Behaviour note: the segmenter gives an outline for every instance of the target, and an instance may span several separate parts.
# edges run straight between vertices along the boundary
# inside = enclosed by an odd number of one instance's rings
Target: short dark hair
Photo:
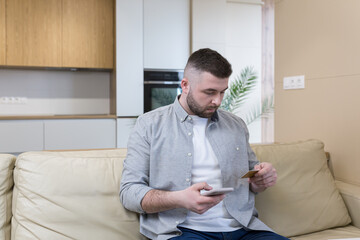
[[[192,53],[187,62],[185,69],[188,68],[193,68],[199,71],[206,72],[208,72],[215,76],[219,78],[227,78],[231,75],[232,71],[232,68],[230,63],[221,55],[217,52],[211,49],[207,48],[203,48],[198,50],[193,53]]]

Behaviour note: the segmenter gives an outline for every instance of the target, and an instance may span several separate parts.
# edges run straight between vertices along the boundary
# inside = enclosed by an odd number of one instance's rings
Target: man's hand
[[[260,171],[251,178],[249,179],[250,187],[251,191],[256,192],[261,192],[272,186],[276,184],[277,176],[276,170],[272,165],[271,163],[264,162],[257,165],[253,168]]]
[[[154,213],[168,210],[176,208],[185,208],[196,213],[201,214],[205,212],[220,202],[225,198],[225,194],[213,196],[202,196],[200,193],[201,190],[210,190],[213,188],[206,183],[198,183],[193,185],[186,189],[179,191],[173,191],[151,190],[145,195],[142,201],[142,207],[145,212],[150,213]]]
[[[202,190],[210,190],[213,188],[206,183],[197,183],[186,189],[180,192],[179,197],[179,199],[181,206],[187,209],[196,213],[201,214],[205,212],[222,201],[225,197],[225,194],[210,196],[204,196],[200,194],[201,189]]]

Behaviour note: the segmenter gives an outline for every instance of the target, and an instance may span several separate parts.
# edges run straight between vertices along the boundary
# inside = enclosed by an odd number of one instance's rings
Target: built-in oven
[[[147,112],[157,108],[163,106],[173,103],[175,99],[181,92],[181,81],[183,77],[183,70],[158,70],[144,69],[144,112]]]

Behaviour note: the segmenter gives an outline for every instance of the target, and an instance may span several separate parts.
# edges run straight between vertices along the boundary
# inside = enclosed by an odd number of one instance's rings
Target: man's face
[[[207,72],[203,72],[198,75],[199,79],[195,79],[190,85],[187,93],[186,100],[190,113],[188,114],[196,115],[200,117],[206,118],[210,118],[219,107],[224,96],[224,92],[228,87],[228,78],[218,78]]]

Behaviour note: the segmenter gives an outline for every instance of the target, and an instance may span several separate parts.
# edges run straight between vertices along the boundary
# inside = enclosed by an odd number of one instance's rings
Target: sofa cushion
[[[303,235],[299,236],[291,237],[291,240],[334,240],[338,239],[339,240],[341,239],[346,240],[344,239],[352,240],[359,239],[360,233],[360,229],[355,227],[351,225],[347,225],[349,226],[329,229],[318,232]]]
[[[8,154],[0,154],[0,239],[9,240],[10,238],[10,223],[12,214],[11,210],[13,182],[13,171],[16,157],[12,155]]]
[[[356,227],[360,229],[360,185],[356,185],[351,183],[348,183],[338,180],[335,181],[337,188],[338,188],[340,193],[343,198],[349,212],[350,217],[352,221],[351,224]]]
[[[259,213],[259,218],[278,233],[287,237],[305,234],[330,228],[347,225],[351,221],[343,200],[337,189],[333,178],[327,165],[327,161],[324,150],[324,145],[321,141],[315,140],[310,140],[293,143],[264,145],[253,145],[252,147],[260,162],[270,162],[277,169],[278,179],[277,184],[256,196],[256,207]]]
[[[137,240],[142,238],[139,233],[139,223],[137,215],[124,209],[119,199],[119,191],[123,160],[127,151],[121,148],[116,150],[102,150],[59,152],[29,152],[22,154],[17,158],[14,176],[15,185],[14,189],[12,231],[12,239],[78,239]]]

